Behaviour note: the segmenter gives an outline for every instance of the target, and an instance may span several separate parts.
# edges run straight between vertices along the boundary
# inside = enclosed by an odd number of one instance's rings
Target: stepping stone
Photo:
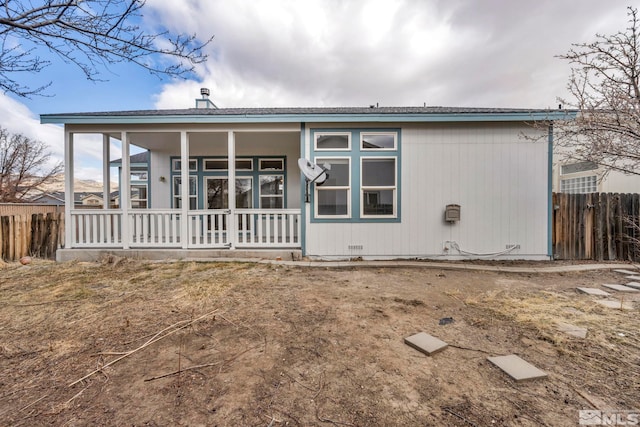
[[[629,280],[638,281],[640,280],[640,275],[634,275],[632,276],[626,276],[625,278]]]
[[[578,287],[577,290],[582,293],[584,293],[590,295],[605,296],[609,296],[610,294],[597,288]]]
[[[419,333],[411,336],[404,339],[404,342],[408,345],[421,352],[427,355],[431,355],[443,350],[449,345],[445,342],[424,332]]]
[[[601,286],[611,289],[622,292],[638,292],[638,289],[634,289],[633,287],[629,287],[624,285],[616,284],[604,284]]]
[[[625,285],[627,286],[636,289],[640,290],[640,283],[638,282],[630,282]]]
[[[488,357],[489,361],[509,375],[513,379],[518,382],[523,381],[547,377],[546,373],[538,368],[515,355],[506,355],[508,356]]]
[[[588,330],[571,324],[560,322],[556,322],[556,326],[559,331],[578,338],[586,338]]]
[[[613,271],[621,274],[636,275],[640,273],[639,271],[635,270],[636,271],[630,270],[622,269],[618,269]]]
[[[597,300],[595,302],[606,307],[614,309],[630,310],[634,309],[632,305],[626,302],[622,302],[618,300]]]
[[[567,313],[577,315],[582,315],[585,313],[573,307],[564,307],[563,310],[564,311]]]

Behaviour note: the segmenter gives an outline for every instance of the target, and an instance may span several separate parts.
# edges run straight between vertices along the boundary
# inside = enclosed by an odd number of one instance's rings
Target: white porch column
[[[65,146],[64,156],[65,174],[65,248],[71,248],[74,246],[73,235],[73,230],[75,229],[74,222],[71,215],[71,211],[74,207],[74,157],[73,134],[65,129],[65,138],[64,142]]]
[[[123,249],[129,249],[131,239],[129,214],[130,206],[130,145],[128,139],[128,133],[124,131],[121,132],[122,152],[122,162],[121,187],[119,190],[120,196],[120,202],[122,214],[122,237]]]
[[[228,205],[230,212],[227,228],[228,228],[227,232],[229,237],[230,249],[235,249],[235,245],[237,237],[236,228],[236,187],[235,146],[235,135],[233,131],[229,131],[228,134]]]
[[[188,213],[190,205],[189,172],[189,139],[186,131],[181,131],[180,135],[181,149],[181,187],[180,191],[181,195],[181,212],[180,216],[182,220],[180,223],[181,227],[180,232],[182,249],[188,249],[190,237],[188,233]]]
[[[110,138],[109,134],[103,134],[103,202],[103,209],[110,209]]]

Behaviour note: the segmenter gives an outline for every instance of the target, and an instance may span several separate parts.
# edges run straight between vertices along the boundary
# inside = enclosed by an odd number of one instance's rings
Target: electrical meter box
[[[460,221],[460,205],[454,204],[448,204],[445,209],[445,213],[444,217],[445,221],[452,223],[459,221]]]

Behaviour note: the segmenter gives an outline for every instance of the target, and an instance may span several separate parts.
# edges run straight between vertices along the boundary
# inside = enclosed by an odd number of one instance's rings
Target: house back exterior
[[[66,195],[73,194],[74,155],[83,134],[101,135],[103,143],[104,182],[109,183],[110,145],[117,139],[122,145],[120,206],[116,209],[76,210],[66,201],[67,245],[59,254],[59,259],[96,257],[109,251],[168,258],[216,256],[251,251],[271,251],[316,259],[400,259],[404,258],[459,259],[473,258],[542,260],[551,258],[551,205],[553,120],[567,119],[569,112],[557,110],[418,107],[214,109],[206,97],[197,102],[205,108],[41,115],[42,123],[64,123]],[[298,166],[298,158],[329,168],[327,180],[321,185],[307,181]],[[141,173],[140,164],[130,164],[131,144],[148,150],[148,174]],[[145,200],[140,200],[143,185]]]

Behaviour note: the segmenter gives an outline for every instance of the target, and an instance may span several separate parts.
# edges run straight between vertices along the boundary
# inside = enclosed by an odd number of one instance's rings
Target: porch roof
[[[282,108],[199,108],[164,110],[144,110],[74,113],[44,114],[40,115],[41,123],[70,124],[140,124],[163,123],[290,123],[313,122],[338,123],[349,122],[477,122],[500,121],[539,121],[570,120],[575,118],[576,110],[499,108],[478,108],[427,106],[423,107],[372,107],[312,107]]]

